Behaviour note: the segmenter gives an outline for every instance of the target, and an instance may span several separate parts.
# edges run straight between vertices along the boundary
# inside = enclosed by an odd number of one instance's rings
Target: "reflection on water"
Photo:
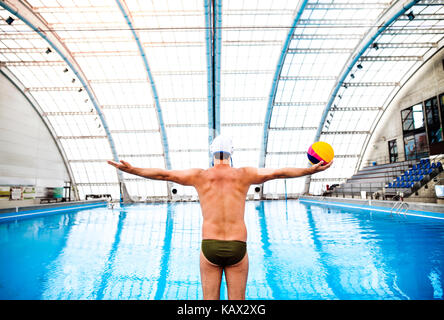
[[[201,299],[199,264],[201,215],[199,203],[175,203],[177,204],[133,205],[117,209],[99,208],[8,223],[0,224],[0,299]],[[297,201],[251,201],[246,204],[245,220],[247,225],[250,266],[247,293],[248,299],[443,299],[444,243],[444,224],[441,220],[410,217],[392,217],[388,214],[353,211],[301,203]],[[222,297],[226,299],[226,290],[222,289]]]

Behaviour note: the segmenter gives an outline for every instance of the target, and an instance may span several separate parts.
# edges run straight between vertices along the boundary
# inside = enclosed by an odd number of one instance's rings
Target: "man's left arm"
[[[308,168],[291,168],[293,167],[275,169],[267,168],[245,168],[247,175],[251,181],[251,184],[261,184],[267,181],[277,179],[294,178],[303,176],[310,175],[323,171],[327,169],[332,165],[333,161],[332,161],[325,165],[324,166],[323,161]]]

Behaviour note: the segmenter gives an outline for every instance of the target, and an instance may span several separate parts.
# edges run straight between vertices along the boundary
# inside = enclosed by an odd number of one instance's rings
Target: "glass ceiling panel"
[[[100,159],[104,160],[108,159],[112,159],[112,155],[108,145],[104,138],[102,139],[62,139],[61,143],[70,161],[76,161],[89,160]]]
[[[238,101],[232,99],[231,101],[224,102],[223,112],[221,109],[221,120],[222,126],[225,124],[243,124],[247,119],[249,123],[256,123],[263,127],[264,115],[256,111],[264,106],[266,98],[258,100]]]

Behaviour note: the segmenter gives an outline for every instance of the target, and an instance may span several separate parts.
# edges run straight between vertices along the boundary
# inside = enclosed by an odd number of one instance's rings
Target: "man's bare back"
[[[202,232],[202,248],[200,258],[200,269],[204,299],[219,299],[222,274],[225,273],[229,299],[245,299],[245,294],[248,271],[248,255],[246,251],[247,231],[244,220],[245,204],[247,193],[251,185],[260,184],[273,179],[293,178],[311,174],[325,170],[331,166],[332,162],[325,165],[321,162],[309,168],[286,168],[276,169],[245,167],[233,169],[230,165],[230,158],[222,160],[214,157],[214,166],[208,169],[168,170],[157,168],[136,168],[124,161],[116,162],[108,160],[108,163],[125,172],[151,179],[169,181],[184,185],[196,187],[203,215]]]
[[[202,235],[202,239],[238,240],[247,241],[247,232],[244,220],[245,201],[250,184],[246,177],[243,169],[235,169],[226,164],[221,164],[216,167],[201,171],[195,185],[198,194],[203,216]]]

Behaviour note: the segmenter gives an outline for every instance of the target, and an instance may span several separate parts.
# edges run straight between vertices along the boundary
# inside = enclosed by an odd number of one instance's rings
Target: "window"
[[[410,132],[414,130],[423,128],[424,126],[424,118],[422,106],[422,103],[419,103],[419,104],[403,110],[401,111],[403,130],[405,132]]]
[[[423,132],[413,135],[405,136],[404,140],[405,160],[411,160],[418,159],[429,155],[429,151],[426,134],[425,132]]]
[[[438,101],[436,96],[424,102],[426,118],[427,125],[427,129],[429,144],[432,144],[440,142],[443,140],[440,123],[439,114]]]
[[[443,129],[444,127],[444,93],[439,96],[440,105],[441,117],[441,125]]]
[[[396,139],[388,141],[389,151],[390,164],[398,161],[398,151]]]

